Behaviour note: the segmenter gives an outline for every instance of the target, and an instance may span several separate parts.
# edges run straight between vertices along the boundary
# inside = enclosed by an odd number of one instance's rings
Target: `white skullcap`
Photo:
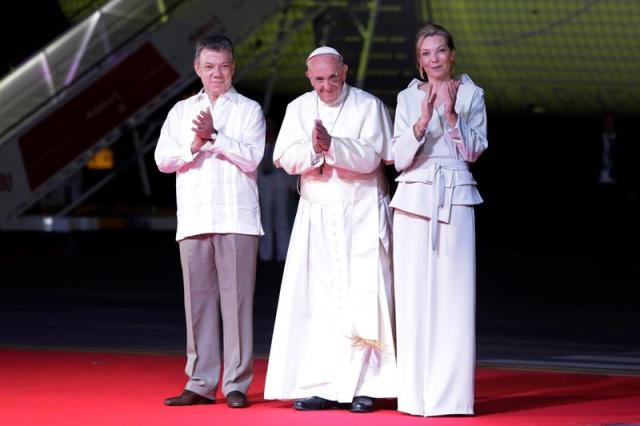
[[[309,60],[316,56],[324,54],[329,54],[337,56],[343,59],[342,55],[335,49],[331,47],[325,46],[321,46],[312,51],[307,58],[306,60],[307,64]]]

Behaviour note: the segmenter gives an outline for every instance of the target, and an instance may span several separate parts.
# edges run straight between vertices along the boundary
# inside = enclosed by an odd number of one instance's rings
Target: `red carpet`
[[[185,381],[183,373],[184,357],[165,355],[9,350],[0,350],[0,425],[7,426],[61,426],[88,425],[92,426],[165,425],[344,425],[549,425],[587,425],[640,424],[640,377],[479,368],[476,383],[476,417],[419,418],[395,412],[395,401],[386,401],[383,408],[372,414],[354,414],[344,411],[314,412],[298,412],[290,408],[292,403],[285,401],[263,401],[262,397],[266,360],[256,360],[256,378],[248,394],[253,404],[249,409],[229,409],[223,401],[213,406],[165,407],[162,402],[164,398],[179,393]]]

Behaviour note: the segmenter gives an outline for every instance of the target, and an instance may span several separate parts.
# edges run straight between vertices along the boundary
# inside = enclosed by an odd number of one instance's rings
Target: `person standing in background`
[[[266,118],[267,132],[264,156],[258,170],[258,183],[261,215],[264,234],[260,240],[258,254],[259,260],[263,262],[274,262],[279,265],[285,262],[291,231],[291,221],[289,217],[289,208],[292,192],[295,187],[295,179],[280,168],[276,168],[273,163],[273,155],[277,131],[274,127],[273,118]]]
[[[590,209],[591,213],[590,219],[593,226],[594,242],[593,253],[597,256],[598,272],[606,276],[623,274],[629,272],[631,265],[631,243],[633,236],[632,215],[631,215],[634,198],[634,193],[630,177],[631,162],[634,157],[625,144],[625,137],[619,133],[616,117],[613,113],[609,112],[602,115],[602,129],[596,144],[592,144],[590,164],[591,172],[589,190]]]

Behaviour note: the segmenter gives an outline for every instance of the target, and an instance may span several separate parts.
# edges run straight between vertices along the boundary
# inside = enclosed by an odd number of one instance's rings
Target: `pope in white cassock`
[[[348,68],[340,54],[331,47],[319,47],[307,57],[307,75],[314,90],[303,94],[288,105],[274,151],[274,164],[291,174],[300,176],[300,199],[287,256],[274,330],[265,387],[265,399],[295,399],[294,408],[301,410],[321,410],[346,405],[353,412],[371,412],[374,408],[374,398],[396,398],[396,372],[393,330],[390,217],[388,189],[383,166],[392,160],[390,149],[391,122],[384,104],[375,96],[345,83]]]

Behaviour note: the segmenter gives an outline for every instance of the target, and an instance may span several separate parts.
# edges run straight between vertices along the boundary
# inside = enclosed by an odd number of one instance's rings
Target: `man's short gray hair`
[[[223,35],[219,34],[214,34],[201,37],[196,43],[195,48],[195,60],[197,61],[199,57],[202,50],[205,49],[216,51],[228,51],[233,61],[235,59],[234,55],[233,44],[229,38]]]

